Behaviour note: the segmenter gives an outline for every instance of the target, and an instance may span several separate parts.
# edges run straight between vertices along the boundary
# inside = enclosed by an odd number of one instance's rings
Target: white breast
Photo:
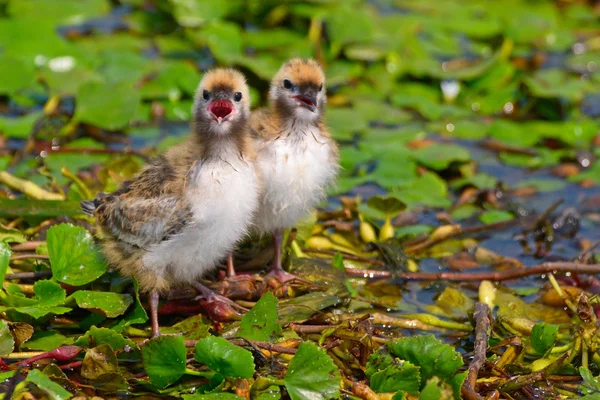
[[[187,183],[186,195],[192,206],[193,220],[181,233],[158,245],[144,257],[144,265],[153,265],[153,270],[161,272],[180,282],[187,282],[197,279],[206,271],[214,268],[215,264],[225,257],[246,234],[252,221],[253,215],[258,203],[258,184],[253,164],[241,160],[234,154],[230,157],[207,161],[201,164],[193,181]]]
[[[325,187],[332,182],[337,170],[336,164],[330,160],[332,142],[327,138],[322,136],[317,128],[301,127],[297,131],[287,135],[283,134],[277,139],[263,142],[258,145],[258,164],[263,176],[264,184],[263,193],[256,216],[255,223],[257,230],[262,233],[271,232],[275,229],[290,227],[313,208],[325,197]]]

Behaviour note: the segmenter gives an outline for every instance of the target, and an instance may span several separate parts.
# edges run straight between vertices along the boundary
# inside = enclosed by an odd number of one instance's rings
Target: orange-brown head
[[[194,107],[194,127],[197,134],[216,134],[225,135],[231,133],[238,133],[242,131],[250,115],[249,91],[243,75],[238,71],[227,68],[217,68],[207,72],[202,79],[196,92]]]
[[[316,120],[323,114],[326,101],[325,76],[321,67],[314,59],[307,59],[295,58],[284,63],[271,82],[270,95],[270,99],[273,105],[278,112],[287,117],[292,117],[309,120]]]

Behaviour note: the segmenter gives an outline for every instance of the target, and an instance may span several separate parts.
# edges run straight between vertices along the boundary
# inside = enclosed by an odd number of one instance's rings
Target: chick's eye
[[[234,95],[234,100],[237,102],[241,101],[242,97],[242,93],[240,92],[236,92]]]
[[[210,93],[206,90],[203,90],[203,94],[202,95],[204,100],[208,101],[210,97]]]
[[[284,79],[283,82],[283,87],[286,89],[292,89],[293,85],[291,81],[288,79]]]
[[[318,92],[321,92],[323,88],[323,83],[321,83],[318,90],[320,91]]]

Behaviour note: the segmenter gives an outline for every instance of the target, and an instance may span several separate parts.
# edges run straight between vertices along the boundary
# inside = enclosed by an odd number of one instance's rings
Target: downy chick
[[[191,283],[209,303],[214,301],[232,303],[227,299],[217,295],[196,280],[233,250],[234,246],[247,232],[257,205],[260,182],[255,164],[255,155],[249,133],[249,91],[242,74],[232,69],[216,69],[206,73],[199,85],[195,100],[191,135],[188,139],[170,149],[147,166],[135,177],[113,193],[99,195],[95,200],[82,202],[82,210],[95,216],[106,238],[103,244],[104,253],[110,264],[138,280],[141,290],[149,292],[153,335],[159,335],[157,315],[159,294],[174,286]]]
[[[282,232],[284,228],[292,227],[298,220],[309,213],[325,196],[325,187],[333,182],[338,169],[338,150],[335,142],[331,137],[323,120],[326,102],[325,75],[317,62],[311,59],[291,59],[284,64],[272,80],[269,93],[270,107],[253,112],[251,116],[251,129],[256,144],[257,162],[264,180],[264,186],[255,220],[256,229],[261,233],[273,233],[275,250],[272,268],[270,274],[282,281],[293,279],[294,275],[284,272],[281,265],[281,252]]]

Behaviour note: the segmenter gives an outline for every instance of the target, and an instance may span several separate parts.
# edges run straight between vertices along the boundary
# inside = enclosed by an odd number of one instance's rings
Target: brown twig
[[[46,242],[42,241],[28,241],[30,242],[21,243],[13,245],[11,248],[12,251],[33,251],[42,244]]]
[[[533,266],[505,271],[498,271],[467,273],[453,272],[428,273],[416,272],[405,272],[393,273],[388,271],[370,270],[361,270],[347,269],[346,273],[351,276],[357,276],[366,278],[379,279],[394,277],[401,280],[424,281],[444,280],[449,281],[480,281],[484,280],[497,281],[504,281],[533,275],[537,275],[561,272],[565,273],[594,274],[600,274],[600,264],[585,264],[573,262],[549,262]]]
[[[49,260],[49,255],[31,253],[27,253],[25,254],[11,255],[10,260],[31,259],[38,259]]]
[[[39,271],[35,272],[22,272],[18,273],[8,274],[5,276],[5,280],[28,279],[32,279],[43,278],[47,277],[52,276],[52,271]]]
[[[490,325],[490,311],[488,305],[479,301],[475,306],[474,318],[476,322],[475,335],[475,342],[474,357],[468,368],[468,375],[461,389],[461,392],[466,399],[483,399],[480,395],[476,393],[475,388],[479,371],[486,361],[486,354],[488,342],[487,336]]]

